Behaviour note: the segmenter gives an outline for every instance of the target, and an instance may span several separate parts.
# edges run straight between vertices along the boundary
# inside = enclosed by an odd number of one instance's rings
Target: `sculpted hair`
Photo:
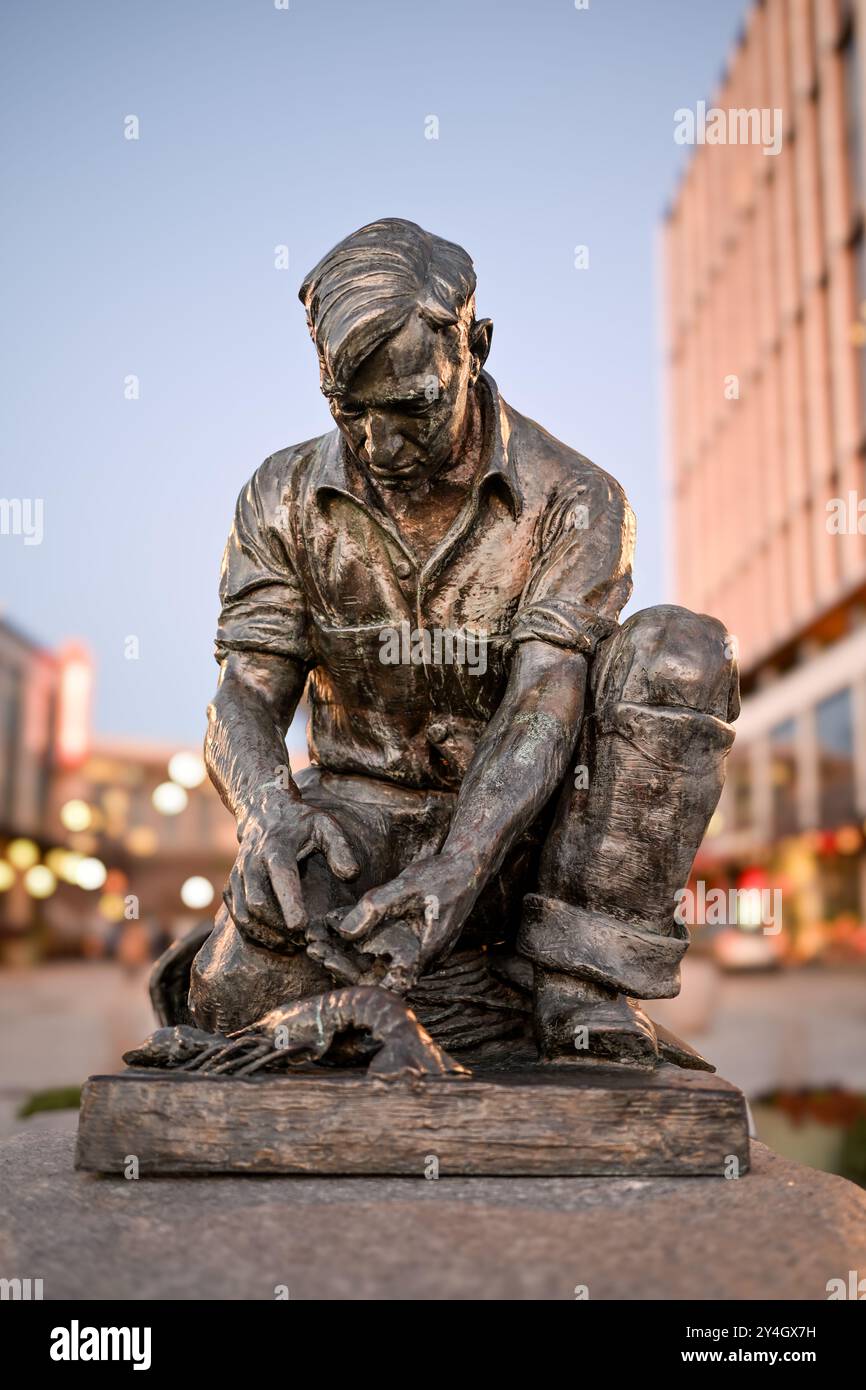
[[[342,390],[358,366],[382,343],[395,334],[415,311],[436,328],[473,322],[476,278],[471,258],[462,247],[433,235],[408,220],[386,218],[369,224],[338,243],[305,278],[298,295],[306,309],[308,326],[320,359],[323,390],[327,396]]]

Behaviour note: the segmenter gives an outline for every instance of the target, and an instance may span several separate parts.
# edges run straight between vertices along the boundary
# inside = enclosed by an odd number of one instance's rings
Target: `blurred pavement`
[[[675,1001],[652,1001],[647,1012],[689,1041],[716,1064],[719,1073],[742,1088],[750,1099],[773,1088],[836,1085],[866,1093],[866,970],[810,967],[751,975],[722,974],[707,958],[685,959],[682,995]],[[17,1108],[33,1093],[48,1088],[79,1085],[91,1073],[117,1070],[123,1051],[142,1039],[155,1025],[147,993],[147,968],[131,973],[114,962],[62,961],[35,968],[0,971],[0,1136],[38,1128],[70,1128],[70,1112],[46,1112],[24,1120],[16,1119]]]

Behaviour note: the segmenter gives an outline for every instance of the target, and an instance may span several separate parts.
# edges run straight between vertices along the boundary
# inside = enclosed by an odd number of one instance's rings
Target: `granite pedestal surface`
[[[75,1132],[22,1134],[0,1144],[0,1275],[43,1279],[45,1299],[270,1300],[281,1284],[293,1299],[573,1300],[576,1286],[586,1286],[590,1299],[826,1299],[827,1280],[866,1270],[866,1193],[844,1180],[786,1161],[753,1141],[750,1171],[737,1180],[714,1177],[584,1178],[329,1178],[289,1176],[102,1177],[74,1170]]]

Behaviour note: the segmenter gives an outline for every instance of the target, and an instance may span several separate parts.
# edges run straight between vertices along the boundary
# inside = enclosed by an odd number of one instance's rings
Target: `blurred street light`
[[[80,832],[86,830],[90,826],[92,818],[91,808],[81,799],[71,799],[62,806],[59,814],[61,822],[65,828],[71,832]]]
[[[43,899],[50,897],[55,891],[57,886],[57,880],[50,868],[42,864],[37,864],[28,869],[24,877],[24,886],[29,895],[34,898]]]
[[[173,782],[186,789],[192,789],[200,785],[206,777],[206,768],[203,760],[200,755],[187,751],[180,751],[171,758],[168,764],[169,776]]]
[[[156,833],[150,826],[134,826],[127,835],[125,842],[127,848],[131,854],[141,857],[146,857],[154,854],[158,847],[158,838]]]
[[[107,875],[106,867],[98,858],[84,858],[78,864],[76,870],[76,882],[78,886],[87,891],[92,891],[100,888],[104,885]]]
[[[183,883],[180,892],[181,899],[185,906],[193,910],[200,910],[206,908],[212,901],[214,897],[214,889],[210,881],[202,876],[192,876]]]
[[[102,895],[98,904],[98,909],[102,917],[111,922],[118,922],[124,919],[125,907],[124,897],[117,893],[110,892]]]
[[[59,848],[53,848],[45,856],[46,864],[58,878],[69,884],[76,885],[78,867],[85,857],[81,852]]]
[[[7,858],[14,867],[22,871],[26,870],[38,862],[39,856],[39,848],[31,839],[19,838],[11,841],[7,848]]]
[[[152,803],[157,811],[161,814],[171,816],[181,813],[186,807],[188,803],[188,797],[185,789],[172,781],[160,783],[152,792]]]

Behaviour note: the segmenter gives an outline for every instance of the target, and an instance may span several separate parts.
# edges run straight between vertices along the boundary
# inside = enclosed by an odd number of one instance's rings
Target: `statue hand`
[[[321,851],[334,875],[347,882],[361,871],[346,837],[333,816],[281,795],[250,812],[243,826],[239,851],[223,896],[236,927],[251,941],[273,950],[284,950],[293,943],[302,944],[307,919],[303,902],[297,863],[315,850]]]
[[[365,894],[335,928],[341,937],[352,942],[362,962],[369,962],[369,971],[360,977],[366,983],[380,983],[383,987],[402,993],[411,988],[426,966],[453,945],[477,898],[480,888],[474,863],[463,856],[440,854],[411,864],[393,880]]]

